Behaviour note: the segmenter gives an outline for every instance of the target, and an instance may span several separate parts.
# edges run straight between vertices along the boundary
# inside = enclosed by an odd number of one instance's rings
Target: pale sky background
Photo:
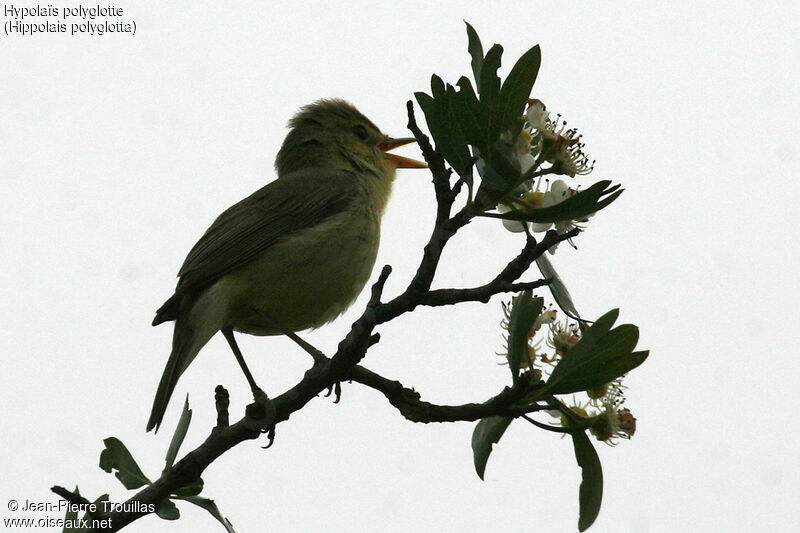
[[[8,499],[57,502],[48,487],[59,484],[121,503],[130,493],[97,466],[103,437],[118,436],[149,476],[157,478],[184,397],[188,392],[195,416],[183,452],[200,443],[214,423],[213,388],[221,382],[232,392],[231,418],[238,418],[251,393],[221,336],[215,337],[179,382],[160,434],[143,432],[154,392],[169,352],[172,326],[149,327],[154,311],[171,293],[184,255],[220,211],[273,179],[273,160],[295,109],[323,96],[347,98],[389,134],[406,135],[405,102],[436,72],[452,83],[470,70],[463,19],[473,23],[486,47],[498,41],[505,49],[502,73],[529,47],[540,42],[544,59],[533,94],[581,130],[597,169],[574,183],[612,179],[626,187],[621,199],[593,219],[573,250],[564,245],[553,259],[583,315],[592,318],[619,306],[621,322],[637,323],[651,359],[627,377],[627,405],[638,419],[638,433],[615,448],[597,444],[605,475],[604,505],[592,532],[797,531],[800,525],[796,412],[798,324],[798,106],[800,11],[794,2],[591,2],[437,2],[434,8],[420,2],[118,2],[137,24],[136,36],[0,35],[0,213],[3,427],[0,437],[0,518],[23,516],[7,510]],[[243,443],[205,471],[206,491],[240,532],[369,531],[576,531],[579,472],[570,441],[519,422],[511,425],[480,482],[472,467],[471,424],[423,425],[407,422],[373,390],[346,384],[340,405],[320,397],[279,427],[274,447],[262,451],[264,441]],[[383,341],[368,353],[364,365],[415,388],[430,402],[484,401],[508,384],[508,368],[496,365],[501,343],[499,297],[488,304],[419,311],[379,328]],[[434,203],[427,174],[403,171],[384,219],[379,263],[395,267],[385,294],[395,295],[406,286],[430,232]],[[451,243],[435,285],[468,286],[488,280],[523,243],[492,220],[472,223]],[[239,336],[243,350],[261,386],[274,396],[299,381],[311,360],[288,340]],[[124,531],[224,531],[205,511],[182,502],[179,523],[146,516]],[[364,307],[364,296],[344,317],[305,338],[330,354]]]

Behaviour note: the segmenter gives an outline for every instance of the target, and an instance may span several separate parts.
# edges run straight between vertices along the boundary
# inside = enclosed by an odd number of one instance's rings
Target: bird
[[[152,325],[175,321],[170,355],[158,385],[146,430],[158,430],[178,380],[208,341],[221,330],[242,369],[255,396],[259,390],[235,342],[234,331],[263,337],[317,328],[335,319],[354,302],[371,275],[379,245],[381,219],[391,192],[397,168],[427,168],[426,163],[387,152],[415,141],[413,137],[393,138],[385,134],[352,104],[340,99],[322,99],[301,108],[288,123],[289,131],[275,159],[276,179],[221,213],[189,252],[178,274],[178,282],[173,295],[157,310]]]

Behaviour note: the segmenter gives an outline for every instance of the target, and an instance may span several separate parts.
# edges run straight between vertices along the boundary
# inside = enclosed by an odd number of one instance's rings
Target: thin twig
[[[398,411],[408,420],[421,423],[469,421],[473,421],[492,416],[504,416],[517,417],[527,413],[546,409],[548,405],[534,405],[524,402],[520,404],[521,399],[543,385],[542,381],[534,383],[523,377],[512,387],[507,387],[499,394],[482,403],[471,403],[460,405],[437,405],[422,400],[419,393],[403,386],[400,382],[388,379],[362,366],[358,365],[351,369],[348,378],[381,392]]]
[[[215,389],[215,406],[217,414],[217,419],[216,428],[226,428],[229,424],[229,413],[228,411],[230,400],[228,391],[221,385],[218,385]]]

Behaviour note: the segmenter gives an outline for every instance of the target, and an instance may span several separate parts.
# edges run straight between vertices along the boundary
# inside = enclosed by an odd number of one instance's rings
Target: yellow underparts
[[[302,230],[289,238],[272,246],[251,263],[223,277],[211,287],[206,296],[224,300],[224,305],[208,306],[209,310],[216,308],[226,316],[211,318],[211,323],[221,321],[239,331],[256,335],[274,335],[282,332],[273,325],[273,319],[292,331],[316,328],[336,318],[352,304],[370,277],[378,251],[380,231],[380,218],[388,198],[391,181],[385,184],[377,181],[362,188],[361,193],[346,211],[332,216],[316,226]]]

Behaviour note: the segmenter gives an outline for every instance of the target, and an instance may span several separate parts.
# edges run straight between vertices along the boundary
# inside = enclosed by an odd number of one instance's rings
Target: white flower
[[[524,116],[526,124],[514,139],[511,129],[503,133],[500,138],[511,149],[511,155],[519,166],[521,175],[536,171],[540,181],[534,187],[532,179],[525,180],[515,191],[515,196],[505,198],[503,203],[498,204],[497,209],[500,215],[516,209],[525,213],[531,213],[534,209],[551,207],[560,203],[578,192],[571,188],[562,180],[557,180],[549,184],[543,194],[539,189],[543,174],[552,173],[573,177],[592,172],[594,162],[589,163],[587,156],[582,152],[584,146],[576,129],[567,129],[566,124],[559,114],[553,121],[541,100],[530,99]],[[537,233],[545,232],[553,228],[560,234],[567,233],[588,220],[591,214],[580,219],[541,223],[530,223],[530,230]],[[528,223],[503,219],[503,225],[509,231],[517,233],[525,231]],[[482,179],[486,171],[486,163],[482,158],[478,158],[475,165]],[[533,166],[544,161],[551,163],[551,167],[538,170]],[[547,250],[552,254],[557,250],[557,243]],[[519,193],[520,189],[528,189],[527,193]],[[538,195],[534,200],[530,195]]]
[[[553,323],[550,327],[549,334],[547,340],[547,346],[552,347],[558,357],[565,354],[580,341],[581,336],[581,332],[577,324],[571,323],[566,319],[561,323]]]
[[[557,311],[553,309],[549,309],[543,311],[537,318],[534,322],[532,329],[536,331],[544,324],[551,324],[556,320]]]
[[[566,129],[567,121],[562,121],[559,115],[555,121],[548,122],[548,128],[542,132],[540,147],[544,154],[547,161],[554,163],[552,168],[555,173],[569,176],[584,175],[591,173],[594,167],[594,160],[590,163],[587,156],[582,151],[586,144],[580,141],[582,136],[578,133],[576,128]]]
[[[526,223],[522,221],[503,219],[502,222],[504,227],[509,231],[515,233],[524,232],[526,227]],[[506,213],[512,211],[512,207],[502,203],[497,205],[497,211],[501,214]]]
[[[541,207],[548,207],[559,204],[577,193],[577,190],[571,188],[562,180],[555,180],[549,187],[542,200]],[[583,224],[595,213],[591,213],[581,218],[573,220],[564,220],[553,223],[531,223],[530,227],[532,232],[539,233],[547,231],[552,227],[560,234],[566,233],[576,228],[583,229]],[[558,244],[549,247],[548,252],[552,255],[556,251]],[[574,247],[571,238],[567,241]]]
[[[534,156],[530,152],[517,156],[517,160],[520,165],[520,170],[521,174],[525,174],[529,170],[532,168],[536,160]]]
[[[559,203],[570,196],[569,191],[571,190],[563,180],[556,180],[550,184],[543,197],[540,208],[550,207]],[[536,232],[545,232],[553,226],[553,222],[539,223],[534,223],[531,224],[531,231]]]
[[[546,109],[544,103],[537,99],[532,99],[528,101],[529,105],[525,115],[528,123],[533,130],[540,131],[547,129],[549,122],[549,113]]]
[[[621,388],[612,385],[607,395],[601,401],[601,410],[594,423],[590,431],[598,440],[606,443],[612,446],[616,444],[615,438],[629,439],[635,434],[636,428],[636,419],[628,408],[619,408],[624,401],[624,399]]]

